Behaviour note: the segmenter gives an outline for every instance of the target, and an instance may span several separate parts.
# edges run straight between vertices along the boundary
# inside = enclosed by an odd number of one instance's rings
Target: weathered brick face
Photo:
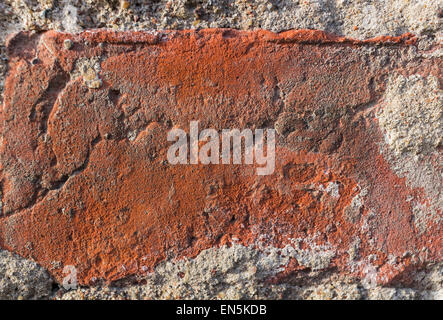
[[[418,202],[429,207],[432,200],[422,188],[412,186],[393,170],[383,151],[384,136],[376,118],[388,77],[394,74],[441,78],[442,60],[432,57],[407,60],[415,39],[410,35],[362,41],[333,37],[318,31],[291,31],[279,34],[262,31],[206,30],[202,31],[121,33],[94,31],[74,35],[52,32],[38,34],[20,33],[9,40],[10,67],[1,117],[2,142],[1,155],[2,215],[0,222],[0,246],[36,260],[61,280],[64,264],[78,267],[80,283],[91,284],[93,279],[114,280],[151,271],[159,261],[175,258],[194,257],[203,250],[234,242],[256,247],[294,248],[307,254],[296,257],[273,281],[278,281],[296,271],[335,268],[343,273],[364,277],[369,268],[375,268],[378,282],[406,281],[409,268],[441,259],[442,234],[438,224],[442,208],[433,209],[434,218],[426,220],[424,229],[417,229],[412,203]],[[173,128],[181,128],[188,132],[191,120],[199,120],[200,129],[275,128],[277,132],[275,172],[267,176],[257,176],[254,165],[170,165],[165,157],[168,149],[167,132]],[[441,150],[425,159],[438,173]]]

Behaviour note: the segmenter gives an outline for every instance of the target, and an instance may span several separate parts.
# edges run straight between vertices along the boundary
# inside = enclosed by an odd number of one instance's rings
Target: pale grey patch
[[[64,299],[227,299],[373,299],[433,299],[438,298],[441,290],[441,265],[436,265],[413,276],[416,288],[395,288],[367,285],[366,279],[360,280],[325,269],[307,272],[303,275],[296,275],[279,283],[270,283],[265,281],[280,271],[282,266],[286,265],[293,249],[300,262],[304,260],[303,254],[312,255],[308,260],[317,254],[313,252],[301,254],[299,250],[291,246],[281,250],[281,255],[277,253],[279,249],[269,247],[266,253],[258,249],[234,244],[230,247],[211,248],[200,253],[196,258],[177,261],[168,261],[160,263],[156,268],[154,272],[138,279],[146,284],[123,283],[106,286],[83,288],[63,293],[59,298]],[[313,259],[318,261],[318,256]]]
[[[440,211],[443,206],[443,184],[441,177],[443,173],[441,167],[435,164],[441,157],[437,148],[442,145],[443,133],[443,91],[439,88],[438,79],[432,76],[425,78],[419,75],[413,75],[407,78],[400,75],[390,78],[382,105],[377,115],[380,126],[385,136],[385,146],[382,146],[382,152],[398,176],[407,178],[407,183],[414,188],[421,188],[425,191],[426,199],[410,199],[414,215],[414,224],[420,232],[424,232],[429,223],[441,223],[441,217]]]
[[[419,75],[413,75],[407,78],[400,75],[391,77],[388,83],[384,98],[384,102],[377,115],[380,126],[385,134],[386,142],[393,151],[398,155],[405,153],[420,154],[427,154],[434,151],[443,141],[443,91],[439,89],[438,78],[431,76],[424,78]]]
[[[53,281],[47,271],[36,263],[32,261],[20,257],[7,251],[0,250],[0,299],[14,300],[21,299],[42,299],[49,298],[52,292],[52,287]]]

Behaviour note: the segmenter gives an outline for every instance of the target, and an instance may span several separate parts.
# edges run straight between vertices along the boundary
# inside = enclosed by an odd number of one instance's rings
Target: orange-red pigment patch
[[[334,268],[343,273],[364,277],[368,266],[381,270],[378,281],[387,283],[400,277],[413,266],[441,259],[441,233],[436,225],[429,225],[426,232],[418,232],[412,222],[411,198],[425,198],[423,191],[409,187],[405,179],[397,176],[380,153],[383,138],[370,108],[383,93],[386,77],[395,68],[406,73],[405,66],[378,63],[368,46],[387,46],[397,55],[404,55],[415,40],[411,35],[359,41],[332,36],[319,31],[291,31],[279,34],[262,31],[204,30],[200,31],[139,32],[119,33],[103,31],[92,31],[74,35],[52,32],[39,34],[21,33],[9,39],[10,65],[0,123],[2,137],[0,169],[2,205],[0,224],[0,246],[35,260],[46,268],[60,281],[63,277],[63,265],[77,266],[80,284],[91,284],[93,279],[114,280],[151,271],[162,260],[197,256],[202,250],[236,242],[257,247],[294,245],[294,239],[307,239],[316,245],[329,248],[334,254],[326,268]],[[252,165],[170,165],[165,157],[168,149],[167,132],[173,128],[181,128],[188,132],[191,120],[200,120],[199,127],[216,129],[273,128],[277,129],[275,170],[272,175],[258,176]],[[308,267],[294,261],[288,265],[281,278]],[[72,48],[64,48],[66,38],[73,42]],[[395,268],[390,264],[393,256],[398,258]],[[422,64],[434,65],[430,59]]]

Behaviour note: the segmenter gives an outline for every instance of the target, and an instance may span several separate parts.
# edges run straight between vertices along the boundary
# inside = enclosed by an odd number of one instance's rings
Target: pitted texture
[[[98,1],[90,0],[83,1],[77,0],[6,0],[0,3],[0,59],[0,93],[2,90],[6,67],[4,45],[6,35],[15,31],[30,30],[55,30],[71,32],[79,32],[86,29],[105,28],[116,30],[153,30],[176,29],[219,28],[254,29],[259,28],[277,32],[293,29],[318,29],[341,35],[362,39],[384,35],[394,36],[409,32],[419,35],[425,48],[441,37],[443,18],[442,6],[439,0],[396,0],[392,1],[348,0],[260,0],[256,1],[236,0],[213,0],[209,1],[189,0],[158,0],[154,1],[136,0],[125,1],[113,0]]]
[[[153,271],[160,261],[195,257],[205,250],[234,242],[259,249],[278,248],[279,255],[287,257],[284,269],[276,268],[267,280],[284,281],[293,273],[336,269],[342,276],[352,276],[364,282],[388,285],[409,283],[418,269],[441,260],[440,208],[434,205],[433,195],[399,177],[389,163],[389,148],[383,156],[384,133],[376,116],[391,112],[383,97],[396,94],[385,82],[395,71],[409,78],[440,79],[442,61],[439,57],[410,56],[411,48],[417,39],[410,34],[359,41],[325,34],[319,31],[290,31],[278,34],[266,31],[246,32],[223,29],[219,30],[120,33],[116,32],[91,31],[75,35],[53,32],[41,34],[19,33],[9,40],[10,68],[2,117],[2,193],[1,246],[37,261],[61,281],[63,266],[73,265],[78,268],[79,283],[85,285],[143,275]],[[250,128],[273,127],[277,128],[276,171],[270,176],[256,176],[254,166],[171,165],[166,161],[167,133],[173,127],[188,130],[190,121],[198,119],[201,129]],[[428,156],[438,160],[440,155],[439,145],[430,143]],[[418,105],[425,110],[433,107],[434,100],[426,99]],[[442,172],[437,162],[425,159],[434,172]],[[427,207],[426,219],[417,209]]]
[[[285,277],[274,287],[251,280],[242,292],[234,281],[199,288],[197,277],[192,280],[196,291],[189,293],[186,284],[177,286],[175,270],[154,272],[153,277],[165,277],[164,283],[150,282],[144,287],[82,289],[64,297],[108,298],[131,297],[137,298],[186,296],[193,297],[263,297],[270,296],[292,298],[441,298],[441,267],[421,270],[414,267],[442,258],[425,246],[420,250],[401,250],[401,233],[389,231],[392,219],[422,239],[441,234],[442,183],[441,150],[438,133],[441,128],[441,106],[442,8],[439,0],[351,1],[344,0],[322,1],[242,1],[221,0],[205,1],[184,0],[174,1],[97,1],[7,0],[0,2],[0,103],[3,97],[3,84],[7,69],[8,58],[4,44],[7,34],[23,30],[41,31],[50,29],[77,32],[85,29],[106,28],[121,30],[193,29],[223,27],[242,29],[262,28],[278,32],[298,28],[320,29],[340,35],[361,39],[384,35],[396,36],[409,32],[415,33],[415,46],[400,49],[388,46],[361,46],[357,58],[337,48],[327,61],[333,65],[334,58],[353,65],[355,58],[366,64],[362,71],[370,73],[368,88],[370,99],[364,98],[360,89],[357,94],[361,99],[346,95],[355,111],[332,110],[327,98],[311,116],[290,102],[304,97],[287,97],[286,92],[294,83],[266,82],[262,90],[273,90],[269,94],[281,110],[268,118],[260,116],[252,119],[264,122],[255,125],[273,125],[285,143],[294,149],[334,155],[340,150],[341,158],[350,150],[345,147],[356,140],[371,141],[362,133],[356,138],[337,131],[335,121],[349,125],[349,119],[378,119],[380,128],[376,146],[358,149],[363,154],[371,150],[366,161],[359,157],[353,159],[369,169],[345,186],[337,178],[309,177],[319,164],[287,168],[291,176],[306,182],[301,186],[327,206],[321,208],[331,215],[337,199],[346,223],[361,223],[361,230],[368,238],[358,236],[338,249],[326,246],[327,250],[301,256],[297,247],[295,260],[304,268],[327,266],[319,271],[326,281],[309,282],[319,275],[303,278],[298,289],[289,294]],[[94,149],[116,136],[123,140],[155,143],[154,136],[165,133],[146,125],[147,120],[161,122],[170,119],[144,114],[137,105],[144,102],[123,101],[119,90],[111,90],[107,93],[87,95],[100,102],[82,101],[73,109],[69,97],[57,103],[74,85],[89,90],[108,90],[109,83],[103,82],[102,63],[110,53],[102,47],[112,38],[117,47],[120,39],[109,37],[96,45],[99,49],[78,58],[73,65],[50,64],[50,68],[34,75],[42,87],[36,85],[25,88],[23,96],[30,95],[32,102],[17,97],[13,104],[33,104],[32,108],[18,118],[18,122],[30,119],[32,127],[17,127],[16,134],[33,143],[22,151],[23,141],[8,138],[8,144],[20,152],[10,154],[2,169],[2,190],[10,193],[0,201],[1,213],[9,216],[2,232],[3,238],[33,228],[21,225],[22,217],[44,199],[65,201],[57,194],[81,178],[94,160]],[[43,298],[48,291],[33,288],[48,288],[53,284],[50,278],[22,276],[16,267],[19,276],[9,277],[5,268],[0,273],[0,291],[13,298]],[[57,50],[86,50],[89,41],[76,43],[62,42],[55,49],[35,35],[20,38],[12,47],[19,46],[8,57],[20,56],[31,65],[39,65],[35,47],[58,56]],[[63,218],[75,219],[76,213],[89,210],[81,197],[75,197],[57,210]],[[104,127],[92,126],[78,137],[69,128],[83,122],[92,112],[97,118],[109,123]],[[265,205],[274,188],[262,187],[258,182],[249,190],[255,206]],[[329,276],[343,252],[348,254],[346,272],[360,274],[352,281],[335,272]],[[43,234],[55,237],[58,229],[68,226],[49,215],[48,221],[41,220]],[[88,254],[77,259],[87,262],[86,269],[98,270],[109,262],[101,256]],[[7,247],[41,263],[40,257],[33,255],[33,240]],[[60,279],[63,265],[58,251],[43,265]],[[400,282],[411,289],[386,288],[380,287],[367,291],[360,289],[375,279],[386,284]],[[6,265],[34,264],[9,253],[1,252]],[[123,108],[123,126],[119,114],[109,114],[100,104],[112,108],[117,101]],[[366,247],[376,247],[383,244],[383,252],[398,253],[380,257],[379,253],[362,258],[369,252]],[[87,220],[90,225],[80,232],[92,232],[104,224],[101,218]],[[75,242],[74,247],[101,250],[87,239]],[[138,50],[124,42],[111,55]],[[180,87],[172,85],[163,94],[163,100],[175,105],[168,98]],[[221,219],[211,232],[219,233],[231,224]],[[261,252],[246,256],[242,263],[254,265]],[[117,225],[128,225],[128,217],[125,210],[118,215]],[[216,220],[221,217],[212,213],[213,207],[204,208],[202,214]],[[163,192],[172,200],[179,190],[174,186]],[[308,131],[299,138],[300,130],[324,129],[317,137]],[[126,275],[127,265],[121,264],[122,271],[109,271],[119,277]],[[145,151],[150,159],[157,158],[157,147]],[[100,173],[89,182],[91,186],[105,180]],[[52,119],[67,116],[67,122],[48,120],[55,105]],[[283,184],[278,189],[286,198],[290,189]],[[59,236],[71,239],[77,234],[64,231]],[[217,274],[214,281],[231,273],[227,269]],[[270,231],[255,227],[254,237]],[[29,66],[13,72],[35,72]],[[209,186],[210,197],[221,186]],[[272,236],[266,244],[282,244]],[[6,129],[17,114],[10,112]],[[153,87],[146,92],[154,96],[159,88]],[[400,105],[412,105],[402,115]],[[110,174],[110,168],[100,168],[102,175]],[[307,83],[303,89],[312,90],[314,83]],[[191,244],[197,240],[188,229]],[[261,247],[261,241],[244,243]],[[165,256],[166,264],[177,252]],[[387,69],[391,79],[386,90]],[[337,226],[330,224],[324,230],[334,230]],[[45,223],[59,226],[54,229],[45,227]],[[347,88],[348,84],[344,78],[339,84]],[[205,256],[198,249],[191,254]],[[146,271],[148,267],[141,265],[138,270]],[[344,176],[350,173],[344,164]],[[152,45],[157,40],[146,37]],[[355,191],[348,190],[355,181]],[[209,103],[220,104],[223,98]],[[30,43],[20,48],[21,41]],[[79,118],[70,116],[73,110]],[[122,125],[123,133],[115,128]],[[103,157],[102,150],[95,157]],[[229,237],[219,243],[229,242]],[[358,81],[366,81],[363,75]]]
[[[443,145],[443,90],[440,89],[439,80],[435,77],[424,78],[418,75],[407,78],[400,76],[389,81],[385,97],[386,105],[381,109],[382,111],[379,116],[379,121],[382,128],[386,133],[387,144],[398,154],[409,152],[415,154],[425,154],[435,151],[438,147]]]
[[[46,270],[32,261],[21,258],[9,252],[1,250],[0,253],[0,299],[4,300],[21,299],[42,299],[49,298],[52,294],[52,287],[53,281]]]
[[[269,281],[269,277],[289,262],[289,256],[280,257],[278,248],[268,248],[263,251],[234,244],[230,247],[222,247],[205,250],[194,259],[164,262],[159,264],[154,273],[142,278],[118,282],[110,286],[100,286],[89,288],[82,288],[57,295],[61,299],[244,299],[306,299],[310,300],[325,299],[349,300],[362,299],[389,299],[398,300],[421,299],[443,299],[442,285],[443,281],[442,266],[434,265],[419,271],[414,276],[414,288],[406,287],[382,287],[368,281],[360,281],[356,278],[340,276],[332,271],[311,271],[294,274],[284,282]]]

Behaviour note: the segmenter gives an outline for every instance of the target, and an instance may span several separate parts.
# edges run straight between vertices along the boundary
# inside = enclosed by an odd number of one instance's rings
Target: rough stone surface
[[[397,300],[414,299],[443,299],[441,285],[443,280],[441,266],[434,265],[425,270],[418,272],[415,279],[417,285],[417,289],[397,287],[380,287],[369,281],[360,281],[351,277],[340,277],[335,272],[312,271],[300,273],[292,276],[290,280],[283,283],[269,281],[269,276],[276,274],[280,268],[287,265],[293,252],[287,250],[288,255],[281,255],[276,248],[268,248],[264,250],[258,250],[235,244],[230,247],[213,248],[204,251],[194,259],[160,263],[153,274],[131,281],[117,283],[112,286],[100,286],[92,288],[82,288],[64,293],[59,293],[56,297],[60,299],[212,299],[316,299],[347,299],[351,300],[360,299],[393,299]]]
[[[49,298],[52,294],[52,287],[53,281],[48,272],[43,268],[37,265],[35,262],[21,258],[6,251],[0,249],[0,299],[4,300],[15,299],[42,299]]]
[[[439,0],[400,0],[382,1],[360,0],[266,0],[251,1],[245,0],[213,0],[209,1],[189,0],[157,0],[153,1],[137,0],[125,1],[130,7],[122,6],[120,1],[114,0],[95,1],[91,0],[7,0],[0,2],[0,59],[6,59],[4,43],[7,34],[21,30],[55,30],[75,32],[93,28],[109,28],[115,30],[144,30],[222,28],[251,29],[261,28],[276,32],[292,29],[320,29],[340,35],[362,39],[383,35],[395,36],[410,32],[420,36],[424,46],[441,37],[442,31],[441,4]],[[6,68],[6,61],[0,61],[0,93]]]
[[[437,147],[442,145],[443,141],[443,111],[442,107],[443,93],[440,89],[439,83],[439,79],[435,77],[424,78],[418,75],[414,75],[408,78],[401,76],[389,81],[385,97],[386,105],[382,108],[378,117],[381,128],[386,131],[387,143],[397,154],[410,152],[417,155],[434,151]]]
[[[426,202],[411,200],[414,214],[413,222],[419,232],[423,232],[426,228],[427,223],[432,220],[440,224],[442,217],[440,212],[443,207],[443,183],[441,171],[441,156],[434,150],[441,150],[443,133],[443,110],[442,103],[443,99],[440,80],[432,76],[427,78],[416,75],[405,77],[401,75],[395,75],[388,82],[383,104],[377,116],[381,127],[385,134],[386,147],[394,153],[384,152],[385,156],[398,176],[405,177],[407,182],[411,187],[422,188],[430,196]]]
[[[128,1],[123,5],[117,1],[17,1],[7,0],[0,2],[0,94],[10,58],[12,67],[22,60],[21,67],[14,70],[25,96],[31,92],[33,102],[15,99],[13,105],[32,105],[30,112],[17,120],[13,109],[6,120],[2,111],[2,132],[21,122],[15,132],[21,139],[2,136],[2,190],[10,193],[1,199],[2,219],[1,246],[39,262],[61,282],[63,268],[69,247],[42,259],[46,246],[62,248],[65,234],[75,249],[89,252],[77,257],[87,265],[80,273],[82,280],[89,279],[91,285],[66,293],[60,290],[56,298],[202,298],[236,297],[315,299],[442,299],[441,232],[441,212],[443,197],[441,154],[441,105],[442,9],[439,1],[272,1]],[[398,36],[410,31],[417,36],[407,45],[392,45],[363,44],[350,41],[345,45],[329,43],[336,50],[324,64],[341,67],[338,58],[365,74],[357,81],[367,81],[366,96],[361,87],[349,103],[351,111],[335,110],[343,101],[337,99],[330,107],[320,102],[320,110],[309,118],[309,110],[324,93],[320,91],[313,101],[302,100],[293,107],[286,102],[304,97],[285,95],[293,84],[264,78],[264,91],[273,89],[277,113],[251,117],[257,126],[273,125],[289,152],[307,151],[321,155],[312,169],[312,161],[301,156],[294,161],[303,167],[289,167],[291,186],[280,183],[276,199],[274,189],[261,181],[246,190],[254,206],[237,200],[246,195],[232,188],[238,180],[208,187],[209,207],[202,210],[203,216],[220,222],[210,231],[216,233],[229,226],[228,236],[202,245],[191,229],[186,231],[185,242],[177,251],[167,240],[162,249],[169,253],[148,267],[142,265],[135,271],[122,263],[123,271],[99,267],[111,263],[98,254],[101,243],[74,238],[86,234],[97,235],[98,229],[113,222],[106,216],[91,214],[78,234],[70,232],[65,221],[36,212],[36,203],[46,200],[67,202],[69,191],[81,196],[70,198],[69,206],[58,208],[62,219],[76,220],[79,212],[92,212],[83,200],[84,191],[71,189],[94,165],[94,149],[98,160],[108,149],[102,143],[121,139],[120,144],[151,143],[158,132],[152,123],[168,128],[171,124],[155,110],[151,116],[137,106],[147,101],[121,100],[121,92],[112,90],[100,94],[94,90],[108,90],[113,85],[104,79],[103,62],[113,55],[141,52],[146,45],[111,36],[100,40],[74,41],[76,36],[59,36],[56,48],[41,39],[47,37],[37,33],[13,37],[9,57],[4,43],[7,35],[20,30],[58,30],[74,32],[92,28],[109,28],[117,30],[199,29],[209,27],[226,27],[242,29],[262,28],[278,32],[295,28],[320,29],[360,40],[383,35]],[[235,208],[249,217],[250,210],[283,199],[282,206],[302,206],[295,211],[311,210],[312,199],[297,193],[292,205],[283,201],[287,194],[300,187],[321,203],[313,209],[326,220],[337,213],[344,220],[324,227],[321,219],[309,219],[300,236],[284,240],[293,221],[275,223],[281,212],[276,212],[264,221],[269,212],[260,213],[259,227],[243,238],[235,234],[236,224],[225,221],[213,210],[221,204],[211,198],[229,190],[240,205]],[[48,298],[53,281],[33,262],[0,250],[0,296],[6,298]],[[77,104],[86,110],[64,119],[73,106],[68,104],[71,87],[92,90],[93,100]],[[106,125],[69,137],[71,128],[92,114]],[[140,222],[133,212],[118,214],[116,226],[120,235],[134,231],[133,225]],[[286,265],[283,271],[263,262],[264,252],[278,252],[283,247],[290,251],[289,257],[274,258]],[[332,177],[309,176],[330,162],[341,164]],[[159,191],[167,196],[170,208],[183,206],[184,198],[174,202],[178,186]],[[103,184],[111,173],[104,165],[85,185]],[[135,257],[144,250],[129,242],[113,252],[111,240],[107,255],[132,247],[125,257]],[[39,234],[49,234],[50,241],[9,241],[16,231],[36,240]],[[166,100],[181,88],[172,84],[164,94],[151,87],[148,93]],[[30,223],[20,225],[30,211],[44,227],[40,232]],[[100,104],[104,101],[114,111],[116,101],[123,114],[123,135],[120,115],[107,113]],[[93,212],[113,211],[124,208],[119,200],[114,208],[108,204],[92,208]],[[37,69],[40,79],[31,88],[27,77]],[[309,247],[300,248],[292,240],[310,238]],[[127,172],[115,179],[133,179],[141,169],[136,167],[136,173]],[[357,236],[344,239],[344,244],[334,243],[345,231]],[[47,57],[54,54],[60,62],[72,60],[74,64],[59,65]],[[5,145],[20,150],[19,155],[4,153]],[[362,149],[348,147],[355,142],[369,145]],[[58,109],[51,119],[59,117],[61,121],[48,121],[54,106]],[[158,157],[157,150],[150,150],[149,162]],[[93,275],[101,270],[109,270],[104,278]],[[111,165],[126,158],[112,159],[103,157]],[[106,187],[119,195],[111,180]],[[180,278],[188,269],[197,271],[184,278]],[[328,132],[312,135],[321,126]],[[241,266],[261,265],[256,271]],[[69,138],[74,147],[63,150]],[[93,199],[102,202],[104,191]],[[341,85],[348,88],[350,84],[343,78]],[[122,278],[106,285],[104,280]],[[219,271],[210,277],[208,269]],[[203,286],[199,281],[200,277],[208,280]],[[229,104],[221,99],[213,104]],[[111,264],[127,258],[119,256]],[[319,232],[311,235],[309,226]],[[349,132],[343,132],[342,125],[348,126]],[[332,127],[324,125],[332,119]],[[142,41],[153,39],[145,35]],[[355,192],[349,191],[355,182]],[[199,169],[201,175],[210,174]],[[140,239],[138,232],[133,239]]]
[[[364,38],[382,35],[399,35],[409,31],[418,34],[431,34],[441,29],[442,23],[440,15],[441,3],[437,0],[393,0],[389,1],[351,0],[260,0],[256,1],[240,0],[221,0],[201,1],[197,0],[151,1],[138,0],[126,1],[130,7],[124,8],[118,0],[93,1],[65,0],[58,1],[48,0],[32,0],[22,1],[6,0],[3,6],[8,10],[5,14],[11,14],[15,17],[7,19],[30,29],[38,30],[55,29],[70,32],[78,32],[85,28],[111,28],[116,30],[151,29],[235,28],[239,29],[260,28],[276,32],[291,29],[321,29],[335,33]]]
[[[76,265],[80,284],[89,286],[130,277],[146,277],[155,283],[167,273],[165,283],[127,289],[140,297],[265,297],[266,286],[257,283],[275,283],[275,296],[298,275],[310,272],[328,274],[334,269],[339,280],[353,278],[362,285],[408,286],[415,282],[416,271],[441,261],[441,207],[429,205],[437,201],[420,188],[411,186],[390,167],[388,154],[394,158],[399,156],[391,134],[414,114],[406,113],[388,121],[388,115],[405,100],[422,112],[423,122],[437,126],[442,123],[434,97],[440,95],[441,59],[430,54],[435,48],[417,52],[414,36],[388,37],[360,41],[331,36],[319,31],[293,31],[277,34],[265,31],[205,30],[201,31],[120,33],[97,31],[75,35],[51,32],[41,34],[21,33],[9,38],[10,72],[2,114],[2,214],[0,229],[0,245],[39,262],[61,283],[64,265]],[[188,129],[189,121],[199,119],[201,128],[226,128],[273,127],[277,128],[276,169],[272,176],[257,176],[253,166],[169,165],[166,160],[166,132],[173,127]],[[172,286],[176,282],[170,271],[180,267],[167,262],[196,257],[195,262],[184,264],[178,278],[205,278],[219,271],[225,280],[219,287],[214,283],[191,289],[184,285]],[[426,147],[424,162],[441,176],[440,147],[431,130],[420,133],[432,137],[415,142]],[[407,299],[425,295],[407,288],[402,291],[357,291],[351,297],[401,296]],[[390,78],[401,73],[410,86],[393,90]],[[434,89],[424,97],[418,95],[424,83]],[[259,279],[241,290],[242,279]],[[416,211],[419,206],[428,210],[425,218]],[[287,297],[315,297],[298,292]],[[73,44],[70,49],[64,45],[68,38]],[[429,296],[439,296],[437,288]],[[234,243],[239,246],[216,248]],[[224,256],[234,254],[233,261]]]

